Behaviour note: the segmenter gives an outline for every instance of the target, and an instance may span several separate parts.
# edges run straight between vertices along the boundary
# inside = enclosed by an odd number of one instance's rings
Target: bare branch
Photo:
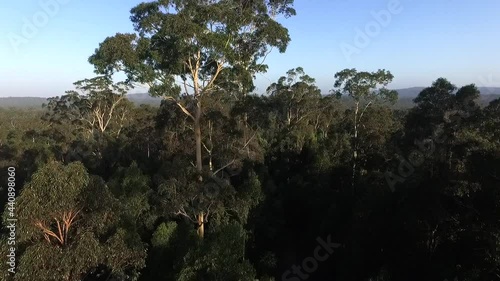
[[[209,149],[208,148],[203,141],[202,144],[205,149],[208,153],[211,153],[211,150]]]
[[[371,105],[372,101],[370,101],[364,108],[360,116],[358,121],[361,122],[361,120],[365,112],[370,105]]]
[[[245,144],[240,150],[242,150],[246,148],[255,136],[256,135],[256,131],[252,136]]]
[[[193,220],[187,213],[184,209],[183,207],[178,210],[178,211],[173,214],[176,215],[180,215],[185,217],[189,219],[191,222],[196,223],[197,223],[197,220]]]
[[[220,169],[217,170],[213,173],[214,175],[218,173],[227,167],[231,165],[235,162],[235,159],[234,159],[228,163],[220,168]]]
[[[165,100],[169,100],[175,102],[184,113],[188,116],[194,121],[195,119],[193,115],[186,109],[188,108],[186,108],[175,99],[173,97],[167,96],[169,97],[164,97]]]
[[[210,209],[213,203],[212,201],[207,208],[207,211],[204,218],[204,223],[208,222],[208,217],[210,213]]]
[[[222,70],[223,68],[224,61],[222,61],[217,63],[217,69],[215,74],[213,75],[208,84],[205,88],[204,86],[204,91],[209,90],[212,86],[214,82],[215,81]]]

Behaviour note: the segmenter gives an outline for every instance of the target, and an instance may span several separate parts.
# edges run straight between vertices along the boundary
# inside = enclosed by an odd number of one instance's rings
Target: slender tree
[[[301,66],[286,72],[287,76],[280,77],[276,83],[272,83],[267,89],[267,92],[276,102],[279,107],[279,113],[280,119],[285,120],[286,125],[298,124],[315,113],[313,109],[318,106],[319,101],[321,97],[321,91],[315,84],[315,79],[306,74]]]
[[[354,101],[354,111],[353,138],[352,151],[353,155],[352,174],[352,184],[355,185],[356,172],[356,168],[358,160],[359,141],[358,140],[359,128],[363,126],[363,117],[368,108],[374,103],[380,101],[387,101],[394,103],[397,99],[398,93],[394,90],[389,90],[385,88],[393,79],[393,75],[384,69],[379,70],[376,72],[359,72],[355,69],[345,69],[335,74],[334,92],[339,96],[346,95]]]
[[[49,121],[55,123],[65,122],[70,123],[77,129],[83,132],[87,138],[93,137],[95,133],[101,134],[109,133],[115,137],[119,136],[126,121],[131,106],[125,95],[129,88],[123,83],[118,83],[114,84],[109,77],[99,76],[94,78],[81,80],[74,83],[76,90],[67,91],[66,94],[60,97],[49,98],[49,102],[45,105],[49,111],[44,118]]]

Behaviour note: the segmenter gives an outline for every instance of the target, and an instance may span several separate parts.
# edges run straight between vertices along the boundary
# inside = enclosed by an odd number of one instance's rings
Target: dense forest
[[[254,75],[266,71],[265,57],[273,48],[283,53],[291,39],[286,28],[277,21],[295,15],[291,0],[216,1],[160,0],[141,4],[131,9],[131,19],[136,33],[117,34],[104,39],[89,58],[97,76],[75,82],[75,89],[49,99],[42,110],[0,109],[0,174],[2,221],[0,279],[25,281],[212,280],[284,281],[317,280],[395,281],[500,280],[500,98],[480,105],[481,93],[474,84],[459,87],[439,76],[414,99],[415,106],[409,109],[393,108],[398,92],[386,88],[395,77],[388,69],[345,69],[332,76],[332,91],[324,96],[307,70],[297,65],[267,87],[267,93],[255,93]],[[127,92],[138,85],[148,85],[150,95],[164,98],[160,107],[134,104],[125,97]],[[118,72],[127,78],[116,82]]]

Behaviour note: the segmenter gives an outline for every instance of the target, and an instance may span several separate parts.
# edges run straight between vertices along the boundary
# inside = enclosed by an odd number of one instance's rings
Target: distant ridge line
[[[7,108],[11,107],[18,108],[41,108],[42,104],[47,102],[48,98],[42,97],[31,97],[27,96],[23,97],[14,97],[10,96],[8,97],[0,97],[0,108]],[[160,105],[162,98],[158,97],[152,97],[147,93],[136,93],[132,94],[127,94],[127,98],[135,104],[138,105],[144,104],[157,106]],[[400,101],[409,104],[413,98],[415,98],[425,87],[408,87],[410,88],[394,89],[398,92]],[[478,89],[481,93],[482,103],[488,103],[496,98],[500,97],[500,87],[478,87]]]

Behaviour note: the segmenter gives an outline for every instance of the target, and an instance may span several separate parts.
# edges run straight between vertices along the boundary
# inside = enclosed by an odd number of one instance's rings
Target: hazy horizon
[[[325,92],[333,87],[335,73],[345,68],[355,68],[362,71],[374,71],[381,68],[391,71],[395,77],[389,87],[395,89],[415,87],[426,87],[439,77],[444,77],[458,86],[474,83],[479,87],[500,87],[500,56],[496,55],[496,47],[500,42],[496,32],[500,29],[500,18],[495,14],[500,8],[500,1],[488,0],[480,2],[385,0],[363,1],[336,1],[318,0],[313,2],[300,0],[295,3],[298,15],[281,21],[289,30],[292,40],[285,54],[281,54],[275,50],[267,58],[269,72],[256,75],[257,92],[264,92],[267,86],[293,67],[302,66],[309,75],[316,78],[318,86]],[[133,32],[129,16],[130,8],[141,2],[137,0],[82,1],[68,0],[28,0],[5,2],[0,13],[0,25],[4,27],[1,34],[0,51],[2,63],[0,67],[0,96],[50,97],[64,94],[64,91],[73,89],[72,82],[94,76],[93,68],[86,60],[105,38],[119,32]]]
[[[500,87],[478,87],[481,95],[485,96],[486,95],[500,95]],[[9,95],[2,95],[0,92],[0,98],[49,98],[64,95],[64,93],[50,96],[31,96]],[[397,88],[388,87],[389,89],[393,89],[398,91],[403,90],[409,90],[415,88],[419,89],[429,87],[430,86],[418,86],[403,88]],[[147,90],[141,91],[134,90],[127,93],[127,94],[132,95],[146,95],[150,96]],[[466,85],[454,85],[457,87],[457,91],[461,87]],[[329,91],[322,91],[323,96],[324,95],[329,93]],[[258,92],[255,94],[265,94],[264,91],[262,93]],[[416,93],[415,95],[410,97],[415,97]],[[410,96],[402,96],[404,97],[408,97]]]

